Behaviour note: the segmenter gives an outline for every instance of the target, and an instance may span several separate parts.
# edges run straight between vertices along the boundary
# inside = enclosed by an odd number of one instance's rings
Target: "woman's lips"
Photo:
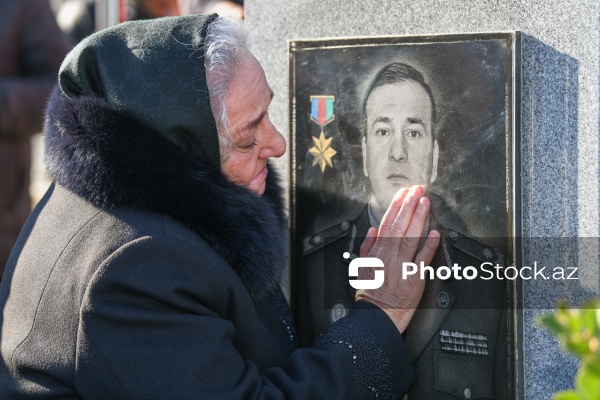
[[[264,166],[255,176],[253,179],[254,182],[258,182],[264,180],[268,174],[268,170],[266,166]]]

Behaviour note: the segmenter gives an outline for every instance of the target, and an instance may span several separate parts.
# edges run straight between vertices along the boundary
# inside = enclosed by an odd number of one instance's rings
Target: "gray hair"
[[[227,113],[226,96],[228,88],[235,74],[251,54],[249,49],[250,45],[249,35],[245,26],[241,21],[218,17],[208,27],[204,45],[205,51],[205,66],[211,104],[219,132],[219,140],[222,160],[227,158],[228,152],[223,151],[232,147],[233,140],[230,128],[230,121]]]

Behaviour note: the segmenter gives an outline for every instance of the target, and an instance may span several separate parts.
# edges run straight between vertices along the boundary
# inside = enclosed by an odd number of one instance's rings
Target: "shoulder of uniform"
[[[302,255],[305,256],[330,244],[345,237],[356,235],[356,228],[352,220],[343,220],[337,223],[303,238],[302,241]]]
[[[495,264],[504,264],[505,258],[502,251],[492,246],[487,245],[473,238],[463,234],[455,230],[447,229],[446,231],[447,241],[452,247],[452,248],[462,252],[482,262],[491,262]]]

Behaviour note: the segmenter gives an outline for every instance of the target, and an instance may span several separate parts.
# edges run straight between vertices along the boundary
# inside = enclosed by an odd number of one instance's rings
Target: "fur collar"
[[[45,126],[45,161],[50,175],[56,182],[102,208],[109,210],[120,208],[134,208],[166,214],[198,232],[235,270],[257,302],[265,301],[277,286],[281,271],[286,259],[285,232],[287,226],[283,212],[282,192],[272,167],[269,171],[265,194],[261,197],[227,180],[219,170],[199,158],[187,154],[161,136],[132,118],[125,112],[99,98],[85,96],[69,99],[56,87],[49,102]]]

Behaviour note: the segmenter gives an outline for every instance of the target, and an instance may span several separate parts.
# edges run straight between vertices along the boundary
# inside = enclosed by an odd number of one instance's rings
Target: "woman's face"
[[[266,184],[265,180],[268,173],[266,160],[270,157],[281,157],[286,151],[286,141],[273,125],[268,117],[268,108],[273,96],[273,92],[267,82],[263,69],[253,56],[250,55],[230,84],[225,99],[234,146],[220,153],[227,155],[221,162],[222,171],[227,178],[234,183],[252,190],[260,196],[264,193]]]

